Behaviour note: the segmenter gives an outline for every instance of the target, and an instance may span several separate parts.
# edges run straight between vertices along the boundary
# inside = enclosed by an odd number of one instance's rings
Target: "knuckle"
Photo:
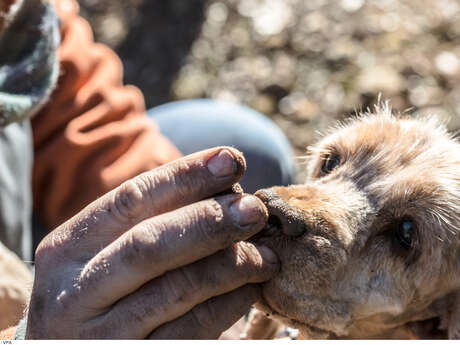
[[[187,195],[191,192],[202,194],[212,190],[215,186],[214,179],[210,177],[208,170],[203,164],[196,161],[192,161],[185,159],[178,161],[167,170],[170,177],[175,183],[181,193]]]
[[[42,275],[48,272],[50,263],[55,267],[57,262],[56,258],[60,254],[62,254],[62,249],[53,245],[54,239],[59,234],[59,230],[54,230],[41,241],[36,250],[34,260],[35,271],[40,271]]]
[[[146,238],[144,228],[140,226],[127,232],[124,240],[122,245],[123,249],[121,252],[121,261],[133,267],[136,267],[136,264],[147,261],[145,259],[149,257],[154,251],[150,242]]]
[[[166,210],[177,208],[178,199],[185,205],[190,199],[191,195],[197,186],[204,185],[204,181],[193,176],[190,172],[191,168],[187,162],[182,159],[169,165],[163,166],[146,173],[140,175],[136,178],[136,182],[141,186],[144,193],[144,197],[150,204],[159,209],[158,214]],[[161,200],[158,199],[158,195],[161,195]]]
[[[167,305],[179,305],[189,301],[193,298],[196,291],[200,291],[198,288],[197,290],[190,288],[193,286],[186,276],[183,272],[183,270],[178,270],[173,274],[169,274],[165,275],[164,287],[164,291],[166,298],[168,302]]]
[[[186,161],[179,161],[177,165],[167,171],[167,174],[169,178],[177,188],[175,192],[181,197],[185,199],[189,198],[192,191],[197,189],[199,190],[204,189],[206,185],[204,180],[195,174],[193,174],[193,170]]]
[[[180,285],[182,285],[182,290],[189,291],[200,291],[201,289],[201,285],[199,281],[195,275],[185,268],[181,267],[178,271],[181,276],[182,276],[182,281],[185,283]]]
[[[253,245],[247,243],[241,242],[233,246],[235,260],[235,264],[238,270],[248,278],[255,274],[262,266],[262,261],[260,255],[257,250]]]
[[[164,179],[163,175],[160,170],[154,170],[138,175],[135,179],[135,181],[141,190],[144,198],[151,203],[154,203],[156,196],[158,192],[157,190],[159,186],[160,186]]]
[[[109,207],[109,211],[116,219],[124,222],[131,221],[139,216],[140,212],[141,212],[143,203],[145,186],[144,180],[141,176],[125,182],[117,189],[113,201]]]
[[[224,214],[222,206],[214,199],[210,199],[203,203],[200,208],[196,212],[196,222],[198,230],[205,243],[215,246],[223,247],[231,243],[233,238],[230,226],[225,226]]]
[[[207,330],[214,329],[216,324],[220,318],[220,314],[219,314],[214,306],[213,299],[211,299],[204,302],[197,307],[192,309],[191,312],[192,319],[194,320],[198,328],[209,329]]]
[[[83,268],[78,270],[77,277],[74,282],[74,287],[78,292],[89,291],[98,286],[104,278],[104,277],[110,273],[110,265],[105,255],[100,253],[88,262]]]

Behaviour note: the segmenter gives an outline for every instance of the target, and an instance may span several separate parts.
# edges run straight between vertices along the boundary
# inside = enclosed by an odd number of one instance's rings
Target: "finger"
[[[152,279],[161,275],[166,272],[193,262],[210,255],[238,241],[247,239],[262,229],[268,217],[264,204],[257,198],[251,195],[230,195],[217,198],[205,200],[159,216],[146,220],[116,240],[90,260],[81,273],[78,283],[80,291],[88,291],[87,302],[95,308],[104,308],[109,306],[115,301],[131,293]]]
[[[206,339],[217,339],[226,330],[241,318],[260,297],[260,287],[251,283],[229,293],[216,297],[210,299],[197,306],[181,317],[177,319],[159,327],[149,335],[149,339],[179,339],[183,340]]]
[[[279,266],[275,254],[266,247],[258,247],[246,242],[241,242],[212,256],[168,273],[146,284],[142,288],[117,302],[105,315],[104,324],[112,325],[115,329],[117,324],[123,324],[133,338],[144,338],[154,329],[183,315],[199,304],[213,297],[227,293],[249,283],[258,283],[270,279],[278,270]]]
[[[245,161],[243,155],[235,149],[228,147],[221,147],[207,150],[182,158],[153,170],[142,174],[124,183],[117,188],[91,204],[80,213],[51,235],[52,244],[68,245],[74,253],[76,245],[84,248],[79,254],[91,255],[92,249],[100,249],[118,237],[124,232],[143,220],[181,207],[206,198],[228,189],[240,179],[245,170]]]

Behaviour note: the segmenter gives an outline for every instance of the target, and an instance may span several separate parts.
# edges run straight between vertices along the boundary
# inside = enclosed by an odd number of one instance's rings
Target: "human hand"
[[[210,197],[229,189],[244,174],[245,164],[242,154],[231,148],[214,148],[185,157],[129,180],[91,204],[74,217],[52,232],[40,244],[35,255],[35,280],[28,315],[26,338],[128,338],[175,339],[216,338],[241,317],[261,295],[257,284],[269,279],[279,268],[278,260],[270,249],[243,242],[262,229],[267,219],[267,212],[262,202],[254,196],[234,194]]]

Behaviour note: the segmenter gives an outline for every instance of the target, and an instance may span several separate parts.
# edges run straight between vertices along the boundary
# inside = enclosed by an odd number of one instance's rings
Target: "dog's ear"
[[[460,291],[455,294],[455,295],[453,299],[453,304],[450,306],[448,316],[446,322],[447,320],[447,324],[448,338],[451,339],[460,339]]]

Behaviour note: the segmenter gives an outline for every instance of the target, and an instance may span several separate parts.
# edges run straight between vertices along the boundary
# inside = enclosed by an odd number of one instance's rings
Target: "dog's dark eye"
[[[329,155],[325,157],[325,158],[322,165],[321,170],[324,174],[328,174],[331,172],[340,165],[341,161],[340,162],[340,157],[337,155]]]
[[[415,240],[415,226],[412,220],[407,218],[403,218],[399,223],[396,232],[395,236],[402,248],[408,250],[412,248]]]

